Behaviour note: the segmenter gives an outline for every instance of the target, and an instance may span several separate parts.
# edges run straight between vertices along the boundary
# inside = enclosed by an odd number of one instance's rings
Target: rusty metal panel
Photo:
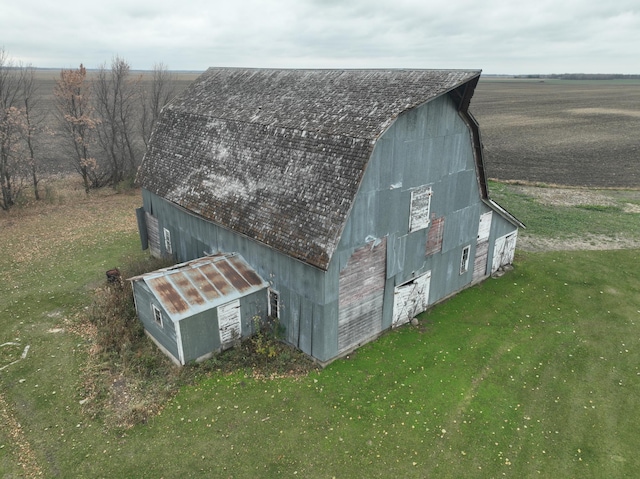
[[[216,268],[221,271],[224,276],[231,284],[235,289],[241,292],[245,292],[251,287],[247,281],[239,274],[227,260],[220,260],[215,263]]]
[[[193,260],[173,267],[130,278],[133,282],[144,280],[153,294],[168,313],[173,321],[178,321],[183,318],[210,309],[268,287],[268,283],[262,280],[258,274],[249,267],[239,255],[233,254],[219,254]],[[230,259],[237,264],[248,277],[252,278],[252,285],[232,266]]]
[[[225,278],[212,264],[207,264],[200,267],[200,270],[215,287],[221,294],[223,296],[230,294],[233,290],[233,288],[229,282]]]
[[[171,281],[175,284],[176,288],[187,302],[191,305],[201,305],[205,303],[205,298],[201,295],[188,278],[183,272],[171,274]]]
[[[247,264],[240,260],[238,256],[231,256],[228,260],[232,265],[247,282],[252,286],[256,286],[261,285],[263,281],[257,273],[250,268]]]
[[[220,297],[220,293],[216,290],[210,281],[203,274],[200,269],[193,269],[191,270],[186,270],[184,274],[187,276],[197,289],[204,297],[206,300],[211,301],[216,299]]]
[[[179,314],[189,310],[189,306],[166,276],[158,276],[147,281],[148,285],[158,298],[165,309],[172,314]]]

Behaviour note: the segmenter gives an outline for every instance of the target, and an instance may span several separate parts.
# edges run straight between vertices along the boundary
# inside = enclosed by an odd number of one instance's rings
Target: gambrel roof
[[[401,113],[453,90],[459,90],[458,102],[465,111],[481,71],[453,70],[289,70],[210,68],[178,97],[163,109],[138,175],[138,182],[142,187],[215,223],[261,242],[283,253],[322,269],[327,269],[343,229],[376,141]]]

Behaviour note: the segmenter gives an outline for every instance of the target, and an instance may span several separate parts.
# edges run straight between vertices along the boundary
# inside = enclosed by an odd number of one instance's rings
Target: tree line
[[[63,148],[64,155],[82,179],[85,191],[106,186],[115,187],[125,181],[132,181],[146,149],[153,128],[163,107],[176,93],[176,80],[165,64],[159,63],[153,67],[150,81],[142,82],[142,76],[133,73],[128,62],[119,56],[113,58],[110,65],[103,64],[90,76],[82,64],[76,69],[62,69],[55,83],[53,121],[48,118],[49,109],[45,108],[42,92],[36,78],[36,67],[13,62],[4,49],[0,47],[0,209],[9,210],[30,187],[37,201],[41,196],[39,185],[39,164],[44,152],[45,137],[55,134]]]

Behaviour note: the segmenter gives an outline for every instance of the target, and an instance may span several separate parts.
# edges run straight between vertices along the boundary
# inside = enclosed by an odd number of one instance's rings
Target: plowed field
[[[471,109],[479,123],[484,145],[487,174],[490,178],[575,186],[640,188],[640,81],[596,80],[534,80],[490,78],[481,79],[471,104]]]

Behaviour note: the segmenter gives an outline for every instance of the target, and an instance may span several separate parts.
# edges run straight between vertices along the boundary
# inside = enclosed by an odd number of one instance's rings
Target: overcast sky
[[[0,0],[0,45],[12,59],[38,67],[75,68],[81,63],[91,69],[109,63],[117,55],[127,60],[133,69],[148,69],[161,61],[172,70],[203,70],[210,66],[344,68],[440,68],[481,69],[487,74],[563,73],[640,73],[640,0],[314,0],[100,0],[96,1]]]

